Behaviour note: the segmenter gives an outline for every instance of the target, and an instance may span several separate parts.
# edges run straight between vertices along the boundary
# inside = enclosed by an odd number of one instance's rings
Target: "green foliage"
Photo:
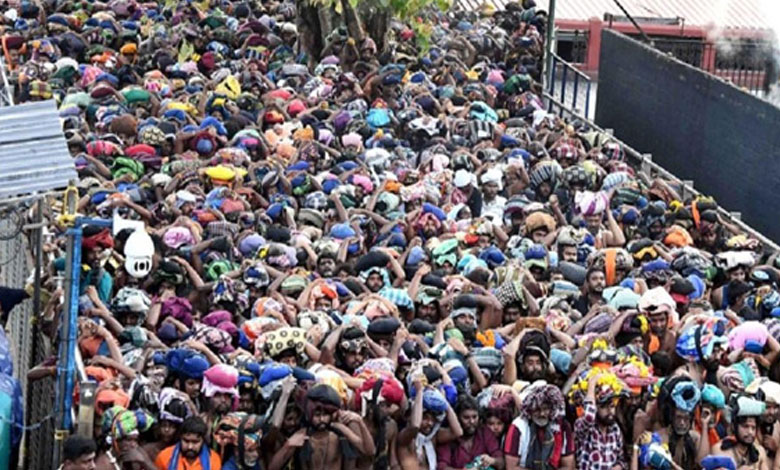
[[[384,9],[389,7],[392,11],[393,15],[403,20],[408,21],[424,11],[428,7],[434,6],[442,11],[448,10],[451,6],[453,0],[349,0],[350,5],[356,9],[360,4],[368,2],[373,3],[378,7]],[[334,8],[340,15],[341,11],[341,4],[340,0],[307,0],[311,5],[317,7]]]

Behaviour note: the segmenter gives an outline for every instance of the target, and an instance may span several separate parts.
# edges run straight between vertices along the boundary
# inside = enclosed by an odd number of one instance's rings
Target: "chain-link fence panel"
[[[27,375],[32,364],[39,364],[50,355],[49,339],[35,331],[33,308],[33,300],[27,300],[18,305],[10,314],[5,328],[13,349],[14,374],[20,381],[24,397],[26,425],[44,422],[27,432],[24,436],[19,462],[20,468],[37,469],[51,469],[54,424],[53,420],[47,419],[53,410],[55,393],[54,380],[49,378],[28,384]],[[10,239],[0,239],[0,285],[15,288],[23,288],[35,267],[25,233],[20,230],[17,235]],[[0,221],[0,233],[12,233],[18,229],[17,224],[24,223],[24,217],[6,218]]]

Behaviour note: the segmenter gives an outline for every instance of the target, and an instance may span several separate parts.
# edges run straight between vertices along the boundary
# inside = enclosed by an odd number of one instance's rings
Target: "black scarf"
[[[550,424],[543,429],[544,436],[540,441],[539,436],[539,429],[531,420],[529,423],[530,441],[528,449],[528,454],[526,458],[526,467],[530,470],[552,470],[549,463],[554,447],[554,438]]]
[[[759,454],[758,450],[754,444],[749,444],[747,452],[748,461],[747,463],[752,465],[758,462],[759,458]],[[734,436],[725,438],[721,442],[721,450],[729,450],[734,448],[740,443]],[[738,461],[737,463],[738,467],[742,465]]]

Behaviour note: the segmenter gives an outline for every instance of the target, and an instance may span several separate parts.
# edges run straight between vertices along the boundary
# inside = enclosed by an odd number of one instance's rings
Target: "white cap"
[[[455,173],[454,182],[455,186],[459,188],[463,188],[467,186],[472,183],[474,179],[474,175],[470,172],[464,169],[460,169]]]

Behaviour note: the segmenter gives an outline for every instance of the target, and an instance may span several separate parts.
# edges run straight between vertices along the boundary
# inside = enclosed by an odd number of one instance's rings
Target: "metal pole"
[[[36,249],[35,272],[34,277],[35,281],[34,285],[33,306],[33,311],[36,318],[41,312],[40,300],[41,268],[43,263],[43,230],[42,226],[43,216],[43,206],[44,202],[43,198],[39,198],[37,203],[36,212],[36,217],[35,221],[38,226],[35,231]]]
[[[546,36],[546,64],[545,62],[546,70],[545,77],[549,82],[549,86],[553,87],[553,79],[552,70],[554,69],[553,64],[553,46],[555,35],[554,28],[555,30],[555,20],[556,0],[549,0],[548,17]]]
[[[61,464],[64,441],[72,429],[72,409],[73,380],[77,331],[78,298],[81,269],[81,226],[77,221],[76,228],[66,230],[67,244],[65,285],[65,296],[66,300],[63,313],[60,319],[60,332],[57,365],[57,384],[55,434],[54,453],[51,467],[56,470]],[[66,192],[63,212],[69,214],[76,214],[77,198]]]

